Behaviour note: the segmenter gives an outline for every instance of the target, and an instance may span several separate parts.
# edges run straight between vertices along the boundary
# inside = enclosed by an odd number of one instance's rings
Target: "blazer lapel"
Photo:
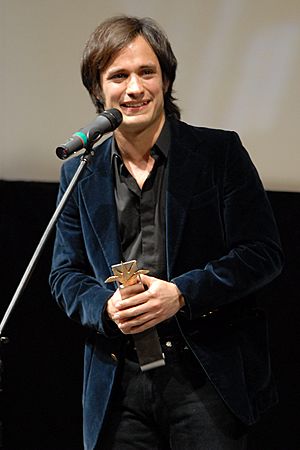
[[[166,198],[166,239],[167,269],[168,279],[172,278],[172,272],[183,233],[187,213],[193,193],[195,181],[195,177],[199,177],[199,171],[196,170],[194,162],[195,152],[199,147],[201,140],[191,137],[192,128],[181,122],[176,121],[172,129],[172,137],[168,168],[168,178]]]
[[[111,139],[109,139],[95,149],[95,155],[88,168],[89,174],[80,182],[80,190],[90,224],[94,231],[97,237],[104,256],[110,269],[112,264],[120,263],[121,257],[121,249],[118,229],[117,214],[114,196],[114,192],[111,162]]]

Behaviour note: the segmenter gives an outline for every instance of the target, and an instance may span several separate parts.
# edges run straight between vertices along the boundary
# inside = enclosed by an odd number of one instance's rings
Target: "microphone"
[[[114,131],[122,122],[122,116],[121,112],[117,109],[113,108],[102,112],[101,114],[97,116],[95,120],[77,132],[72,135],[65,143],[61,145],[56,148],[56,155],[61,159],[66,159],[74,153],[93,144],[102,137],[103,134]]]

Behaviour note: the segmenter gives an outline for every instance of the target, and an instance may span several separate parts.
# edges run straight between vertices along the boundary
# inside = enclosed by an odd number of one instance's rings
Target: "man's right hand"
[[[107,302],[106,310],[107,316],[119,326],[119,320],[114,317],[122,310],[121,306],[122,300],[132,297],[144,291],[144,286],[140,283],[138,283],[133,285],[124,287],[122,288],[118,288],[112,296]],[[134,317],[134,313],[132,316]]]

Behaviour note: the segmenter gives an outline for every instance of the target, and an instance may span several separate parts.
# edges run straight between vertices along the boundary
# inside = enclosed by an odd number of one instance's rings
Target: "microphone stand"
[[[50,220],[30,261],[25,271],[17,288],[9,305],[0,324],[0,393],[2,392],[1,385],[3,370],[3,363],[1,357],[1,346],[6,344],[10,341],[8,338],[2,335],[2,333],[10,317],[12,312],[25,288],[34,270],[51,232],[64,208],[66,203],[75,187],[82,172],[86,165],[94,155],[94,151],[92,150],[92,146],[95,142],[95,141],[86,145],[86,150],[82,157],[79,165],[65,192],[57,206],[53,215]],[[2,448],[1,435],[1,417],[0,420],[0,448]],[[100,135],[97,140],[101,137]]]

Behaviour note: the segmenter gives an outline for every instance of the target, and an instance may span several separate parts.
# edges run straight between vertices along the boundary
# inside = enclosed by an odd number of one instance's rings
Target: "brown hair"
[[[146,39],[156,55],[160,64],[163,80],[166,85],[168,84],[168,88],[164,96],[164,105],[166,116],[171,117],[180,118],[180,108],[174,103],[175,99],[172,94],[173,90],[173,85],[176,75],[177,61],[170,44],[165,34],[154,20],[150,18],[141,18],[126,16],[117,16],[109,19],[100,24],[91,35],[85,46],[81,64],[81,74],[83,83],[89,93],[98,113],[101,113],[104,109],[104,103],[102,98],[102,91],[100,81],[100,75],[107,67],[114,56],[134,39],[140,35]]]

